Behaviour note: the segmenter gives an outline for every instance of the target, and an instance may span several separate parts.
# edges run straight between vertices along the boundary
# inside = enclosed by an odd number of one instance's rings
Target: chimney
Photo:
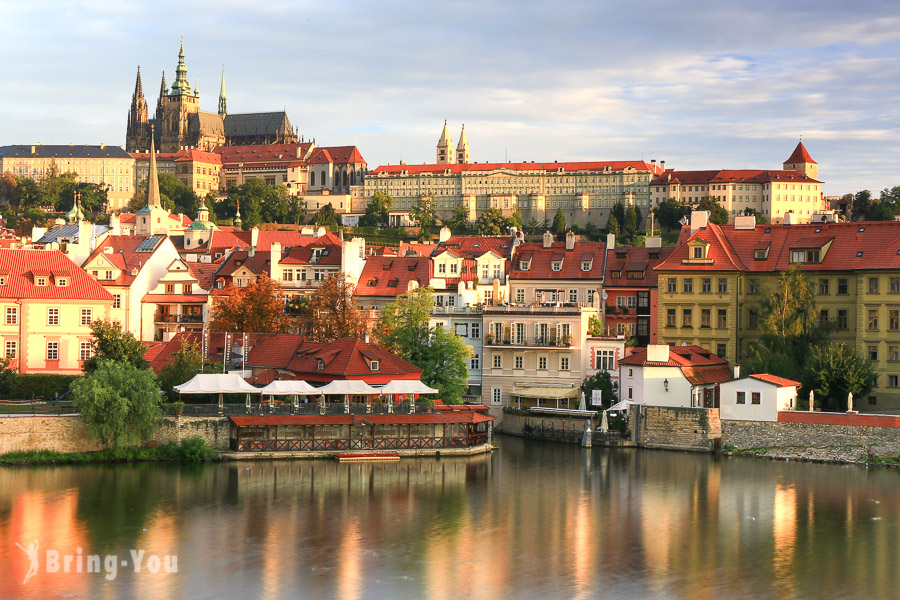
[[[101,143],[100,145],[100,149],[103,150],[105,150],[105,143]]]
[[[700,229],[704,229],[708,226],[709,212],[707,211],[695,211],[697,210],[691,212],[690,225],[690,230],[691,236]]]
[[[542,244],[543,248],[551,248],[553,240],[553,235],[549,231],[545,231],[543,235],[543,242]]]
[[[736,216],[735,219],[734,226],[735,230],[751,230],[755,229],[756,223],[756,218],[753,214],[749,216]]]
[[[663,161],[660,161],[660,169],[664,172],[666,167],[666,163],[663,159]]]
[[[786,227],[794,224],[796,224],[796,219],[794,213],[791,211],[789,211],[784,213],[783,223]]]
[[[575,237],[576,237],[574,233],[570,231],[566,232],[565,245],[567,251],[573,251],[575,243]]]
[[[733,369],[733,378],[737,380],[740,376],[740,371],[741,369],[740,365],[735,365]]]
[[[616,246],[615,243],[616,236],[612,233],[608,233],[606,237],[606,250],[614,250]]]
[[[36,148],[33,144],[31,147],[31,154],[34,155],[36,154]]]
[[[367,330],[364,334],[364,338],[363,339],[364,343],[369,343],[369,333]]]
[[[282,279],[282,273],[280,263],[282,251],[281,242],[273,241],[270,247],[270,278],[274,280],[278,280]]]
[[[656,159],[651,159],[650,163],[651,167],[652,168],[656,166]]]
[[[439,233],[439,242],[443,243],[447,241],[452,236],[451,230],[447,227],[442,227]]]
[[[258,243],[259,233],[259,228],[254,226],[251,230],[251,239],[250,244],[251,248],[255,250]]]
[[[668,345],[647,345],[647,355],[646,360],[649,362],[654,362],[667,363],[669,360],[669,351],[670,349]]]

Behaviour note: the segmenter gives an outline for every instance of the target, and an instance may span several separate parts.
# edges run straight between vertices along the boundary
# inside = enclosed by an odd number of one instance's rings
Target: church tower
[[[450,137],[446,119],[445,121],[441,137],[437,145],[437,155],[436,164],[450,164],[454,163],[454,151],[452,139]]]
[[[470,161],[470,152],[463,123],[459,141],[456,150],[456,162],[459,164],[468,164]]]
[[[154,119],[159,120],[163,118],[165,102],[165,99],[167,95],[167,83],[164,70],[162,75],[160,91],[158,97],[157,105],[155,110]]]
[[[151,134],[150,159],[147,188],[147,205],[136,213],[135,222],[135,234],[141,236],[156,235],[168,235],[169,212],[161,206],[161,202],[159,188],[156,156],[152,132]]]
[[[135,87],[132,98],[131,106],[129,111],[126,135],[126,151],[131,152],[145,152],[149,146],[149,139],[150,127],[147,103],[143,93],[140,72],[140,68],[138,65]]]
[[[160,124],[162,128],[161,147],[161,152],[177,152],[186,146],[191,145],[189,140],[191,119],[199,112],[199,96],[197,92],[192,92],[190,84],[187,78],[187,71],[184,60],[183,41],[178,56],[178,65],[176,69],[176,78],[171,88],[171,92],[166,96],[163,113],[163,117]]]
[[[223,120],[224,120],[227,114],[226,90],[225,85],[224,65],[223,64],[221,81],[220,92],[218,103],[218,113]]]
[[[813,160],[803,144],[801,139],[790,157],[784,162],[783,166],[784,170],[791,170],[799,172],[815,180],[818,180],[818,164]]]

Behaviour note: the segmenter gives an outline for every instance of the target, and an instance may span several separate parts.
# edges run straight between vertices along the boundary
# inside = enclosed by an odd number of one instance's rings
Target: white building
[[[776,422],[779,411],[792,410],[797,408],[797,392],[802,383],[768,374],[755,374],[720,383],[720,418],[724,420],[739,420]]]
[[[650,345],[646,348],[639,348],[629,357],[619,360],[619,399],[656,406],[717,408],[719,404],[718,384],[731,379],[731,370],[726,361],[706,349],[696,346],[671,347],[666,345]]]

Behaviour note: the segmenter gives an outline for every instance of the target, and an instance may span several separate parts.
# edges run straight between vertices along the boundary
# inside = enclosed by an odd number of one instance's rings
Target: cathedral
[[[126,152],[147,152],[153,135],[156,148],[165,153],[177,152],[187,148],[194,148],[209,152],[219,146],[276,144],[295,143],[298,138],[284,111],[273,112],[228,114],[225,90],[225,80],[223,68],[217,114],[199,110],[199,93],[196,84],[192,90],[188,80],[182,43],[179,53],[175,81],[169,90],[164,72],[154,116],[149,119],[149,108],[143,93],[139,66],[127,124]]]

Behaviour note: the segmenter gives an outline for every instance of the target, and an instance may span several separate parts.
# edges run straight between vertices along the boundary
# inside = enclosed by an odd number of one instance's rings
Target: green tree
[[[770,220],[754,208],[749,207],[744,210],[743,214],[746,216],[755,216],[757,224],[768,224]]]
[[[451,218],[445,225],[449,227],[451,231],[454,235],[461,235],[467,233],[470,229],[468,217],[468,212],[466,208],[462,206],[457,206],[454,210]]]
[[[331,203],[327,203],[318,210],[316,214],[315,221],[316,226],[320,226],[335,229],[338,227],[338,219],[337,214]]]
[[[73,404],[93,437],[108,448],[134,445],[150,437],[155,428],[156,419],[160,416],[160,391],[155,377],[151,371],[139,368],[131,364],[108,359],[98,361],[95,369],[89,374],[74,381],[71,387]]]
[[[849,345],[841,343],[830,343],[810,347],[809,356],[803,372],[804,390],[815,390],[815,400],[819,402],[823,410],[832,411],[842,411],[847,409],[848,394],[852,393],[855,399],[854,406],[858,407],[861,401],[874,385],[875,375],[872,363],[861,356]]]
[[[210,315],[210,329],[214,331],[268,333],[282,333],[290,331],[291,321],[285,313],[284,301],[277,285],[263,272],[248,286],[235,289],[233,293],[217,301],[213,306]]]
[[[419,239],[430,239],[434,229],[437,224],[437,219],[435,205],[432,195],[421,194],[417,200],[416,206],[410,211],[410,215],[413,220],[420,229]]]
[[[582,229],[582,234],[586,237],[588,241],[595,241],[598,234],[595,224],[591,221],[588,221]]]
[[[894,221],[894,209],[890,202],[878,201],[870,203],[866,214],[865,219],[869,221]]]
[[[509,225],[516,227],[518,231],[523,231],[522,215],[518,208],[509,218]]]
[[[439,327],[431,327],[430,317],[434,304],[431,288],[419,288],[398,296],[396,302],[385,307],[376,326],[376,334],[380,342],[387,348],[423,370],[422,382],[438,389],[445,403],[460,404],[468,383],[468,361],[471,355],[471,348],[464,343],[461,338]]]
[[[533,235],[538,233],[542,224],[537,220],[535,216],[532,216],[528,223],[526,227],[527,233]]]
[[[181,337],[179,350],[174,354],[172,362],[166,365],[159,373],[159,387],[167,396],[170,402],[178,401],[178,395],[173,388],[188,381],[202,371],[202,359],[198,345],[187,338]]]
[[[635,234],[638,228],[639,218],[635,205],[630,205],[625,210],[625,220],[623,233],[630,234]]]
[[[588,323],[588,332],[591,336],[596,337],[600,337],[603,333],[603,329],[602,322],[599,317],[595,316],[590,316]]]
[[[565,234],[566,230],[566,220],[560,208],[559,207],[553,219],[551,228],[551,232],[555,235],[559,236]]]
[[[493,207],[485,210],[477,220],[475,228],[478,235],[485,236],[492,236],[501,235],[507,233],[509,229],[509,222],[502,214],[501,210]]]
[[[601,390],[601,400],[603,408],[608,408],[617,401],[618,388],[618,384],[612,380],[610,374],[605,371],[599,371],[594,375],[584,379],[580,388],[585,395],[586,403],[590,405],[593,390]]]
[[[392,198],[384,192],[378,191],[373,196],[367,205],[364,214],[360,220],[360,225],[368,227],[375,227],[389,224],[389,213],[392,203]]]
[[[880,194],[880,202],[889,204],[893,210],[900,208],[900,186],[896,186],[892,188],[884,188]]]
[[[614,212],[611,212],[607,222],[606,228],[608,233],[615,234],[619,234],[619,223],[617,218]]]
[[[868,190],[863,190],[856,193],[853,198],[852,209],[852,216],[853,220],[860,220],[864,219],[869,209],[869,205],[871,202],[871,192]]]
[[[239,202],[243,229],[248,229],[264,223],[299,224],[305,219],[307,212],[305,200],[301,197],[291,196],[286,186],[282,185],[275,186],[267,184],[262,178],[251,178],[241,185],[233,186],[229,189],[227,198],[218,204],[216,214],[219,219],[231,218],[236,215]]]
[[[674,198],[668,198],[657,206],[654,210],[655,218],[660,227],[664,227],[668,231],[675,229],[680,228],[682,219],[690,216],[690,207],[680,202]]]
[[[124,331],[119,323],[102,320],[96,320],[91,325],[93,337],[92,342],[92,357],[84,361],[83,366],[84,373],[89,374],[96,370],[101,361],[107,360],[130,365],[140,370],[148,368],[149,364],[144,357],[144,345],[129,331]]]
[[[726,225],[728,222],[728,211],[720,205],[716,199],[710,196],[705,196],[700,201],[695,209],[699,211],[710,211],[709,222],[718,225]]]

